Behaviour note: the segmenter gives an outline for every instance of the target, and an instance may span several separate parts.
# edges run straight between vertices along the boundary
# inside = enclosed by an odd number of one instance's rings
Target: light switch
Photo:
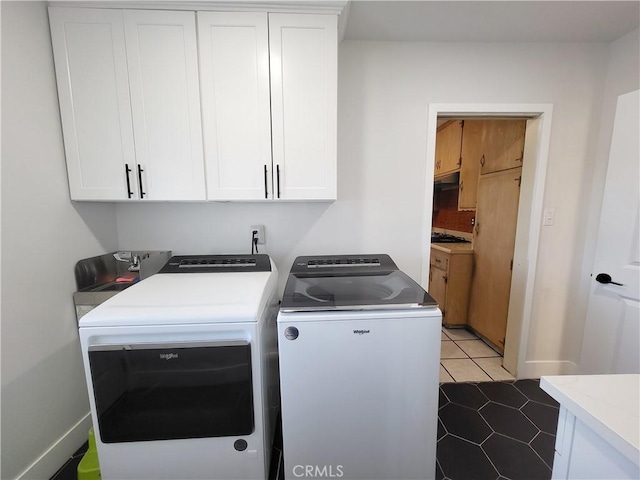
[[[543,218],[543,225],[546,226],[552,226],[554,222],[555,210],[554,208],[545,208]]]

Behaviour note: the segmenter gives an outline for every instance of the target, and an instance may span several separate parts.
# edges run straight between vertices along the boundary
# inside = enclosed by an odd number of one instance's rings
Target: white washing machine
[[[345,480],[429,479],[435,476],[440,347],[441,335],[441,313],[435,302],[416,282],[399,270],[388,255],[297,257],[288,278],[278,318],[278,344],[280,363],[285,478],[341,478]]]
[[[277,296],[277,269],[267,255],[223,256],[173,257],[160,272],[123,291],[84,316],[78,324],[102,479],[263,479],[267,478],[274,429],[279,407],[276,334]]]

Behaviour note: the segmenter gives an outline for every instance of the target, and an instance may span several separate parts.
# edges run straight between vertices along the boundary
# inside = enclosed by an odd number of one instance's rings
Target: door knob
[[[603,284],[612,284],[620,286],[623,286],[623,284],[616,282],[612,281],[612,277],[608,274],[604,273],[601,273],[596,276],[596,281]]]

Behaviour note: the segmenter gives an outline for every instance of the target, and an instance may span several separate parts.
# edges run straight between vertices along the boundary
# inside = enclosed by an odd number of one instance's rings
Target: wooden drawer
[[[431,252],[430,264],[435,267],[446,271],[449,267],[449,259],[450,255],[449,254],[432,249]]]

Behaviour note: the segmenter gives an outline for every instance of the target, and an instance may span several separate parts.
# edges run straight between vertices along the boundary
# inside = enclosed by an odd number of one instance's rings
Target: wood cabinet
[[[476,210],[479,175],[521,167],[524,147],[526,120],[515,120],[501,119],[497,120],[485,119],[464,121],[462,140],[458,210]]]
[[[337,66],[337,17],[333,15],[312,15],[256,13],[198,12],[198,18],[208,198],[212,200],[249,200],[270,199],[293,200],[332,200],[336,198]]]
[[[522,168],[517,168],[480,176],[478,191],[477,213],[473,244],[474,252],[474,268],[469,307],[469,325],[480,334],[500,349],[504,348],[511,282],[513,253],[514,249]]]
[[[429,293],[438,303],[443,315],[443,324],[447,326],[458,326],[467,324],[467,320],[469,301],[469,295],[473,266],[473,251],[470,244],[448,244],[445,246],[432,245],[431,250],[429,276]]]
[[[50,22],[71,196],[75,200],[205,200],[204,167],[201,133],[195,17],[194,12],[149,11],[49,7]]]
[[[480,161],[481,165],[480,172],[481,175],[514,168],[522,167],[526,124],[526,120],[522,119],[514,120],[508,120],[500,119],[498,120],[483,120],[483,126],[484,130],[482,143],[483,145],[483,153]]]
[[[463,121],[457,120],[451,120],[438,127],[436,135],[435,160],[434,173],[436,177],[453,173],[460,170],[461,160],[461,150],[463,134]]]
[[[458,210],[476,210],[478,184],[480,169],[480,161],[484,152],[485,120],[465,120],[462,139],[461,156],[461,164],[459,185],[458,206]]]

